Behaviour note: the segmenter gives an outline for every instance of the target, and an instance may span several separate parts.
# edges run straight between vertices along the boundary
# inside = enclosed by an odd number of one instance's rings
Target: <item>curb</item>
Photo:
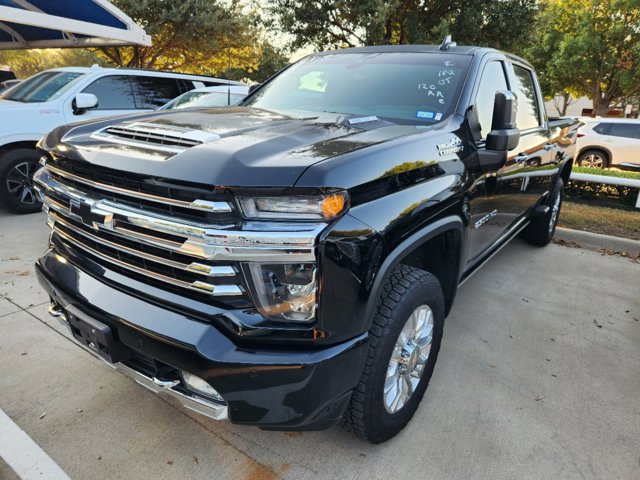
[[[629,255],[636,256],[640,255],[640,241],[636,240],[628,239],[567,228],[557,227],[555,232],[554,239],[566,242],[573,242],[583,248],[594,250],[603,249],[609,249],[618,252],[627,252]]]

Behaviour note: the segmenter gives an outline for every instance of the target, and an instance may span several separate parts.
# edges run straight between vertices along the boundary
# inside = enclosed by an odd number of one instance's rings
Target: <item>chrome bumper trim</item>
[[[66,336],[77,345],[95,357],[101,360],[110,367],[126,375],[140,385],[161,396],[163,395],[174,398],[186,408],[206,416],[215,420],[228,420],[228,406],[203,399],[189,396],[172,388],[176,385],[172,382],[163,382],[149,377],[121,363],[111,364],[89,348],[84,345],[75,338],[71,332],[71,328],[61,307],[52,304],[49,308],[49,314],[59,320],[62,325],[66,327]]]

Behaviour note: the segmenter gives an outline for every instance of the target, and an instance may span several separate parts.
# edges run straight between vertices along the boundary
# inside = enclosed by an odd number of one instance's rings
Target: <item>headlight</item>
[[[240,197],[239,200],[244,216],[251,219],[286,219],[323,220],[329,220],[334,218],[344,211],[347,205],[347,195],[345,191],[328,195],[298,196],[264,197]]]
[[[306,322],[314,319],[316,307],[316,292],[317,288],[315,264],[306,263],[294,264],[259,264],[253,263],[248,266],[252,279],[252,294],[257,308],[265,316],[274,320],[285,321]]]

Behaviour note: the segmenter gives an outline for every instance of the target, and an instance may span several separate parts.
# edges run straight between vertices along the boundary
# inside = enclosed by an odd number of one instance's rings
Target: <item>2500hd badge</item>
[[[34,179],[52,230],[49,250],[36,262],[39,281],[51,297],[50,313],[63,320],[78,343],[156,392],[176,398],[186,406],[210,417],[272,430],[318,430],[341,422],[364,440],[382,443],[397,434],[414,415],[434,372],[445,323],[459,286],[516,234],[541,247],[552,239],[574,156],[577,121],[547,118],[535,72],[524,59],[486,48],[445,45],[439,46],[388,46],[359,48],[314,54],[288,67],[249,95],[239,106],[146,113],[134,116],[96,120],[56,128],[39,143],[44,165]]]

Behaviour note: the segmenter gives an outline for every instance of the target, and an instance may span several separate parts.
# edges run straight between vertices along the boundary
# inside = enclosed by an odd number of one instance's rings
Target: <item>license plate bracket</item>
[[[111,363],[116,363],[125,360],[131,356],[129,348],[115,340],[111,327],[93,318],[78,311],[74,308],[66,310],[66,317],[74,337],[82,344],[93,351],[106,360]]]

